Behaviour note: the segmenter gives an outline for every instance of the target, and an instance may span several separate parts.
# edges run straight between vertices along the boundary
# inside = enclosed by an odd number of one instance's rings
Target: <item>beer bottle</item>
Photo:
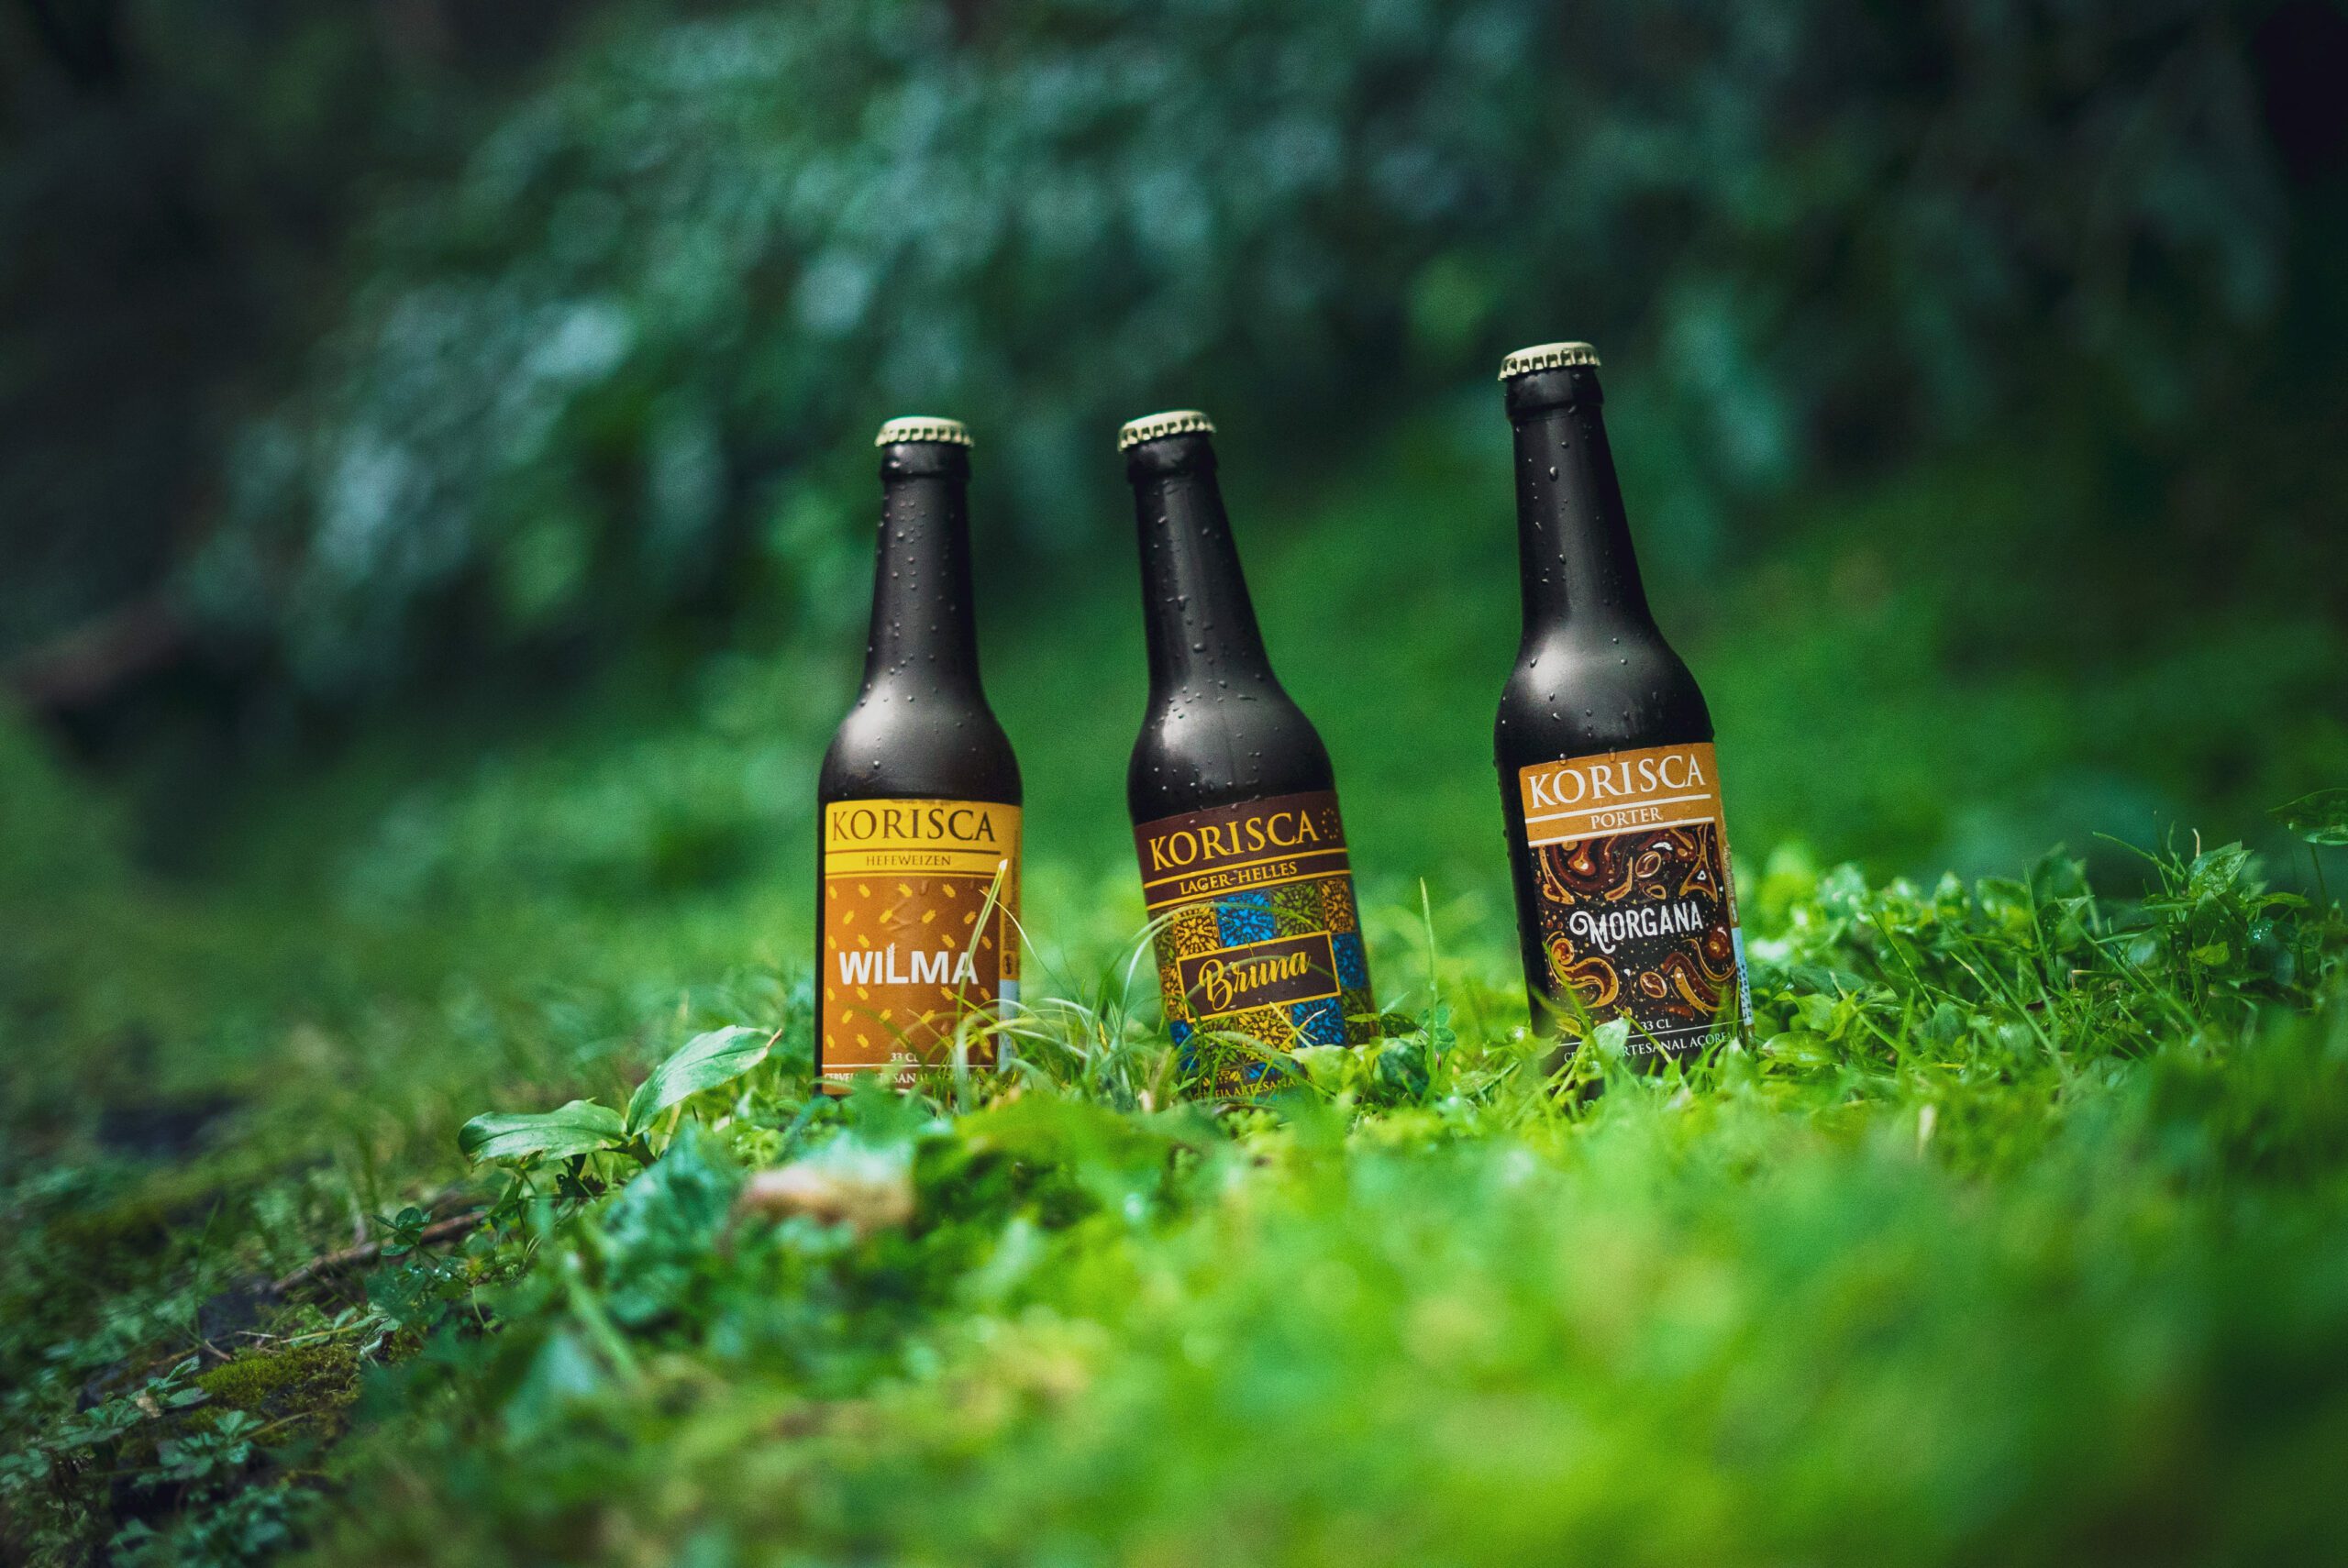
[[[1276,1052],[1310,1044],[1342,1044],[1368,1036],[1373,1000],[1331,762],[1317,732],[1279,684],[1268,663],[1217,483],[1211,423],[1196,411],[1175,411],[1127,423],[1119,436],[1135,501],[1150,685],[1147,711],[1129,763],[1127,791],[1168,1023],[1186,1059],[1218,1093],[1239,1089],[1265,1077],[1265,1057],[1231,1035],[1244,1035]]]
[[[958,1027],[972,1014],[1017,1002],[1019,940],[1017,926],[1022,786],[1016,757],[981,689],[973,610],[967,505],[969,436],[961,423],[939,418],[892,418],[879,432],[882,499],[870,630],[860,692],[828,748],[820,773],[817,1077],[825,1090],[841,1092],[861,1073],[880,1073],[897,1088],[912,1088],[949,1072]],[[971,1031],[969,1061],[991,1066],[991,1036]]]
[[[1697,1054],[1749,1028],[1749,999],[1708,708],[1690,672],[1656,627],[1645,595],[1602,417],[1597,354],[1585,343],[1541,344],[1508,356],[1500,372],[1514,436],[1523,611],[1521,649],[1500,704],[1494,734],[1528,995],[1536,1025],[1578,1036],[1597,1022],[1627,1020],[1630,1049],[1649,1063]]]

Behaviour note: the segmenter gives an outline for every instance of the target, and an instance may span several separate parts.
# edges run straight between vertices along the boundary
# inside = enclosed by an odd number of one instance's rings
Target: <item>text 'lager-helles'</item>
[[[1217,1091],[1239,1089],[1265,1076],[1262,1051],[1356,1042],[1368,1034],[1373,1000],[1332,765],[1319,734],[1271,672],[1218,486],[1210,422],[1195,411],[1177,411],[1128,423],[1119,436],[1136,509],[1150,683],[1147,712],[1130,759],[1127,791],[1166,1014],[1173,1038]]]
[[[1597,1024],[1625,1021],[1628,1050],[1646,1062],[1696,1055],[1749,1029],[1749,999],[1709,710],[1693,677],[1656,625],[1644,591],[1602,417],[1597,356],[1587,344],[1557,342],[1510,354],[1500,374],[1513,430],[1523,602],[1523,640],[1496,718],[1495,741],[1528,994],[1535,1022],[1579,1036]]]
[[[970,438],[961,424],[934,417],[890,420],[878,436],[883,491],[870,629],[860,693],[827,750],[819,777],[819,907],[816,1066],[823,1087],[836,1092],[865,1073],[909,1088],[951,1070],[958,1040],[965,1062],[984,1066],[994,1059],[988,1020],[1018,999],[1018,904],[1022,788],[1016,758],[981,689],[972,596],[967,497]]]

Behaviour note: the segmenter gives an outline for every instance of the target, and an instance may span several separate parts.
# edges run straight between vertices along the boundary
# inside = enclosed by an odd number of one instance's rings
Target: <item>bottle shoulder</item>
[[[1275,683],[1227,690],[1154,692],[1129,760],[1127,785],[1129,810],[1136,823],[1256,800],[1335,789],[1334,769],[1321,735],[1299,706]]]
[[[966,799],[1016,805],[1023,801],[1022,780],[1014,749],[982,694],[910,690],[877,684],[866,690],[835,732],[819,772],[819,801],[867,798]]]
[[[1708,706],[1691,670],[1658,632],[1624,628],[1586,633],[1565,631],[1526,640],[1503,688],[1494,728],[1495,757],[1503,771],[1567,757],[1656,745],[1709,743],[1714,734]]]

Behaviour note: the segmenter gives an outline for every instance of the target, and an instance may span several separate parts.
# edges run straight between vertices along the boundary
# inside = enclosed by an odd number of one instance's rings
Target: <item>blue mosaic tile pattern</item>
[[[1345,1016],[1341,998],[1332,997],[1294,1004],[1290,1009],[1290,1019],[1305,1043],[1316,1045],[1341,1045],[1346,1043]]]
[[[1269,894],[1258,891],[1229,895],[1216,901],[1216,911],[1220,932],[1224,945],[1231,946],[1271,939],[1279,933]]]

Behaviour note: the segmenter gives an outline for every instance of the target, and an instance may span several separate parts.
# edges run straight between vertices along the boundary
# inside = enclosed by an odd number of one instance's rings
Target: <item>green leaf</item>
[[[1812,1032],[1796,1029],[1779,1032],[1764,1041],[1760,1047],[1761,1055],[1802,1066],[1826,1066],[1834,1060],[1834,1054],[1826,1041]]]
[[[2187,892],[2193,900],[2204,901],[2225,895],[2233,889],[2249,869],[2250,856],[2246,847],[2238,842],[2201,853],[2190,863]]]
[[[1346,1046],[1312,1045],[1298,1047],[1290,1053],[1290,1059],[1312,1085],[1325,1091],[1335,1092],[1344,1088],[1349,1069],[1357,1065],[1354,1049]]]
[[[2348,846],[2348,789],[2329,789],[2313,792],[2277,808],[2271,812],[2286,829],[2311,845],[2329,846]]]
[[[2222,941],[2196,947],[2189,955],[2193,962],[2206,967],[2219,967],[2229,962],[2231,955],[2230,945]]]
[[[470,1120],[459,1132],[460,1149],[472,1160],[516,1159],[536,1156],[570,1156],[596,1152],[624,1142],[628,1132],[620,1114],[595,1101],[573,1100],[553,1111],[538,1113],[485,1113]]]
[[[735,1079],[764,1059],[775,1035],[745,1026],[731,1026],[699,1034],[654,1068],[630,1099],[626,1125],[626,1135],[638,1136],[662,1112],[692,1095]]]

